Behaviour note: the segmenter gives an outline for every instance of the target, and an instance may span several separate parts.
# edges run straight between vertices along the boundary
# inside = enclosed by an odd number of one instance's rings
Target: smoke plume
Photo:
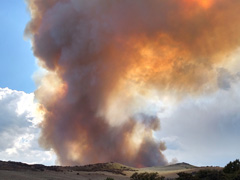
[[[157,100],[169,96],[180,99],[187,95],[195,96],[204,93],[212,92],[218,88],[218,70],[226,61],[226,57],[239,46],[240,42],[239,0],[110,0],[27,0],[28,6],[31,13],[32,19],[26,28],[26,33],[32,40],[34,54],[39,60],[39,65],[46,69],[47,73],[42,78],[38,88],[35,93],[44,114],[44,120],[41,125],[42,133],[40,140],[41,145],[48,149],[53,149],[57,154],[59,163],[66,165],[83,164],[113,161],[139,167],[143,166],[164,165],[167,161],[162,152],[166,149],[165,144],[156,141],[152,133],[160,128],[158,113],[160,109],[156,110],[152,107]]]

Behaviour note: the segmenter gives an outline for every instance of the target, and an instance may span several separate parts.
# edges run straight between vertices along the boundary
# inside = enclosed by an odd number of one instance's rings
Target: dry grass
[[[159,172],[160,176],[164,176],[167,178],[177,178],[177,173],[182,172],[190,172],[188,173],[194,172],[205,169],[215,169],[219,170],[219,167],[197,167],[184,163],[175,164],[175,165],[157,167],[139,168],[134,168],[130,167],[117,163],[102,163],[90,165],[82,166],[67,167],[55,166],[31,165],[26,164],[22,163],[10,162],[6,162],[0,161],[0,180],[33,180],[31,179],[38,180],[81,180],[105,180],[107,177],[114,178],[114,180],[123,180],[130,179],[130,176],[135,172],[141,173],[142,172]]]

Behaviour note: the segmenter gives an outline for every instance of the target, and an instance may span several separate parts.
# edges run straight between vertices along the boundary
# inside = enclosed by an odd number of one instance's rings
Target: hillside
[[[66,180],[64,179],[72,180],[83,179],[90,180],[88,179],[95,180],[103,180],[109,177],[116,179],[114,180],[119,180],[130,179],[130,176],[135,172],[141,173],[142,172],[158,172],[162,176],[169,178],[173,178],[177,177],[177,173],[182,172],[192,172],[197,171],[201,169],[209,169],[209,167],[198,167],[185,163],[180,163],[172,165],[155,167],[141,168],[136,168],[130,167],[117,163],[101,163],[89,165],[81,166],[46,166],[39,164],[35,164],[31,165],[23,163],[17,162],[10,162],[0,161],[0,179],[9,180],[28,180],[32,179],[41,180]]]

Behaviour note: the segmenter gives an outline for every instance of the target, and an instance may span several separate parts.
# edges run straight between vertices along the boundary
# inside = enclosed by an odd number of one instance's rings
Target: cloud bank
[[[0,160],[6,160],[17,161],[29,163],[41,163],[51,165],[55,163],[55,158],[53,153],[49,151],[46,151],[39,147],[38,143],[38,139],[40,134],[40,130],[37,125],[41,119],[36,114],[36,103],[34,103],[34,93],[29,94],[19,91],[12,90],[7,88],[0,88],[0,144]]]

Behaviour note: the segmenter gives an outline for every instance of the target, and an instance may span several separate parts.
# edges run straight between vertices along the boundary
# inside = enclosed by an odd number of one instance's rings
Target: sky
[[[30,20],[30,16],[27,10],[26,5],[23,0],[18,1],[14,0],[5,0],[1,2],[0,13],[0,18],[2,25],[0,32],[0,37],[1,41],[0,46],[1,50],[0,73],[1,78],[0,81],[1,87],[8,87],[8,88],[29,93],[34,91],[35,85],[32,77],[37,68],[33,54],[31,50],[31,46],[30,41],[25,41],[23,36],[26,23]]]
[[[161,126],[160,130],[154,132],[154,138],[160,142],[165,142],[167,148],[163,153],[169,162],[186,162],[195,165],[202,166],[206,165],[223,166],[232,161],[240,157],[240,143],[238,142],[240,137],[240,92],[240,49],[236,48],[227,58],[231,64],[223,68],[218,68],[218,89],[210,93],[204,93],[198,96],[187,96],[177,104],[171,97],[167,97],[158,101],[158,97],[145,101],[144,108],[150,109],[155,112],[160,120]],[[37,103],[34,92],[37,89],[34,81],[34,73],[40,70],[33,55],[31,42],[24,37],[24,30],[30,18],[30,14],[27,10],[27,6],[23,0],[2,0],[0,10],[0,19],[2,23],[0,30],[0,118],[0,160],[8,160],[49,165],[53,165],[58,162],[55,154],[51,148],[44,148],[39,145],[39,138],[41,135],[41,130],[38,125],[42,120],[43,116],[36,111]]]
[[[33,93],[36,88],[33,78],[34,72],[38,69],[31,47],[31,43],[24,36],[25,27],[30,18],[25,2],[21,0],[5,0],[1,2],[0,13],[0,20],[2,24],[0,31],[0,49],[1,47],[0,56],[0,134],[1,138],[0,143],[0,159],[8,161],[8,160],[32,163],[39,163],[51,165],[55,163],[55,158],[53,153],[42,149],[38,144],[38,139],[40,131],[38,124],[40,118],[36,118],[37,115],[34,115],[34,106],[35,106]]]

